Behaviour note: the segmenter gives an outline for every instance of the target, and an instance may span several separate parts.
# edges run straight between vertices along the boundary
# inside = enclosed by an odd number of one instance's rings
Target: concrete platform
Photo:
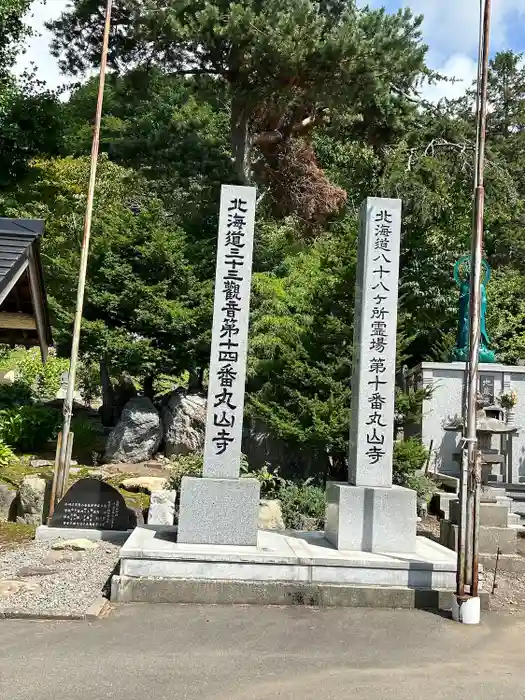
[[[360,599],[405,600],[405,605],[392,605],[413,607],[414,594],[406,592],[453,590],[455,586],[456,554],[429,539],[417,537],[415,553],[409,554],[358,552],[338,550],[324,538],[324,533],[287,531],[283,532],[258,531],[258,547],[177,544],[175,528],[138,526],[121,550],[120,576],[113,579],[112,598],[118,602],[160,601],[185,602],[213,602],[218,599],[233,603],[252,602],[254,597],[266,603],[284,604],[286,598],[320,599],[340,601],[332,604],[356,604],[356,586],[366,589]],[[397,593],[386,597],[386,588]],[[377,588],[381,589],[381,594],[371,594]]]
[[[82,528],[69,528],[51,527],[42,525],[36,528],[35,540],[41,540],[72,539],[86,539],[92,541],[105,541],[115,543],[123,543],[134,533],[134,529],[123,531],[105,530]]]

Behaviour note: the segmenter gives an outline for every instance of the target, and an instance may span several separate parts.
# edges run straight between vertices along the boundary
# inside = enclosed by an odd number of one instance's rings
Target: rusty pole
[[[475,227],[473,235],[471,270],[473,271],[472,280],[470,339],[470,368],[468,405],[467,438],[473,438],[472,443],[469,439],[469,473],[474,496],[473,501],[472,523],[471,596],[477,597],[479,586],[479,529],[481,482],[481,457],[476,438],[476,406],[478,375],[478,355],[480,336],[481,266],[482,260],[484,222],[484,201],[485,197],[484,182],[487,111],[487,96],[489,65],[490,24],[491,16],[491,0],[485,0],[483,19],[482,62],[479,91],[479,107],[477,115],[478,132],[474,211],[475,215]]]
[[[69,439],[79,347],[89,248],[99,146],[102,111],[109,40],[113,0],[107,0],[100,69],[99,84],[91,156],[90,172],[81,251],[80,266],[76,305],[67,390],[63,408],[64,418],[58,463],[55,468],[54,480],[58,486],[55,498],[59,499],[64,495],[63,491],[67,486],[67,479],[69,468],[68,446],[71,442]]]

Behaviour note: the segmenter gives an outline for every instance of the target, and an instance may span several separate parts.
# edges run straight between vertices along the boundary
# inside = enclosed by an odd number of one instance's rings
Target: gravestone
[[[256,545],[260,485],[256,479],[240,478],[241,443],[242,435],[250,295],[256,195],[255,187],[223,186],[221,191],[212,335],[204,455],[203,478],[183,477],[181,486],[178,542],[192,544]]]
[[[396,338],[401,214],[401,201],[396,199],[369,198],[362,204],[356,280],[354,343],[348,484],[327,484],[327,501],[325,537],[339,549],[386,552],[413,552],[416,544],[416,495],[414,491],[393,485],[394,402],[396,357]]]
[[[74,483],[56,507],[49,524],[52,527],[106,530],[124,531],[134,527],[136,523],[136,516],[127,506],[123,497],[117,489],[106,483],[97,479],[86,478]]]

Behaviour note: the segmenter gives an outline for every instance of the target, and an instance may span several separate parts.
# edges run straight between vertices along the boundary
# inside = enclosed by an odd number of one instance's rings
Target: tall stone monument
[[[414,491],[393,485],[392,474],[394,427],[394,406],[398,288],[401,215],[401,199],[367,198],[362,206],[357,265],[349,465],[348,483],[328,483],[327,488],[327,503],[325,537],[339,549],[384,552],[414,552],[416,545],[416,495]]]
[[[256,194],[255,187],[223,186],[221,193],[214,306],[204,459],[203,478],[186,477],[182,479],[177,542],[181,543],[202,544],[256,545],[260,486],[256,479],[240,478],[241,440],[242,434],[251,277]]]

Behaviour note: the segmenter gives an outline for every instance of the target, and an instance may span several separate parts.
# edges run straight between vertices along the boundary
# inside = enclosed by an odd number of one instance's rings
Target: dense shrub
[[[259,481],[261,490],[260,491],[261,497],[267,499],[272,499],[279,498],[280,489],[286,484],[285,480],[279,476],[279,468],[270,470],[268,463],[261,468],[255,471],[251,471],[248,463],[244,455],[241,460],[241,475],[244,477],[255,478]]]
[[[420,441],[414,438],[406,440],[394,442],[393,459],[393,482],[399,485],[405,485],[406,479],[424,468],[428,455],[428,451]]]
[[[325,508],[326,502],[324,489],[306,482],[298,484],[289,481],[279,489],[278,496],[281,503],[282,513],[284,522],[287,528],[293,529],[302,527],[301,522],[301,516],[316,519],[318,528],[322,529],[325,516]]]
[[[436,489],[434,482],[421,472],[425,465],[428,458],[428,451],[422,443],[416,439],[412,438],[404,441],[399,441],[394,443],[393,465],[393,479],[394,483],[416,491],[419,499],[428,503]]]
[[[71,430],[74,434],[74,446],[75,450],[86,451],[96,451],[97,441],[97,433],[93,425],[93,422],[81,415],[73,417],[71,424]]]
[[[0,385],[0,409],[10,408],[16,406],[27,405],[32,403],[32,393],[30,388],[25,384],[21,382],[15,382],[12,384],[4,384]]]
[[[68,370],[69,362],[66,358],[58,358],[54,354],[50,353],[45,364],[42,363],[39,350],[35,348],[24,353],[21,358],[16,361],[15,370],[17,377],[17,383],[24,385],[30,390],[35,400],[40,401],[54,400],[60,387],[62,374]]]
[[[61,412],[52,408],[41,406],[26,405],[15,408],[0,410],[0,440],[9,445],[23,451],[33,451],[42,447],[49,441],[56,438],[61,424]]]
[[[8,466],[13,463],[19,461],[9,446],[2,441],[0,441],[0,469]]]
[[[101,398],[101,384],[100,369],[98,365],[94,363],[81,362],[79,365],[77,373],[77,382],[79,391],[85,403],[90,406],[94,403],[94,401]]]
[[[203,455],[200,453],[191,453],[193,454],[175,456],[171,460],[171,470],[169,480],[169,489],[180,491],[181,481],[183,476],[193,476],[198,477],[202,476],[203,466]]]

